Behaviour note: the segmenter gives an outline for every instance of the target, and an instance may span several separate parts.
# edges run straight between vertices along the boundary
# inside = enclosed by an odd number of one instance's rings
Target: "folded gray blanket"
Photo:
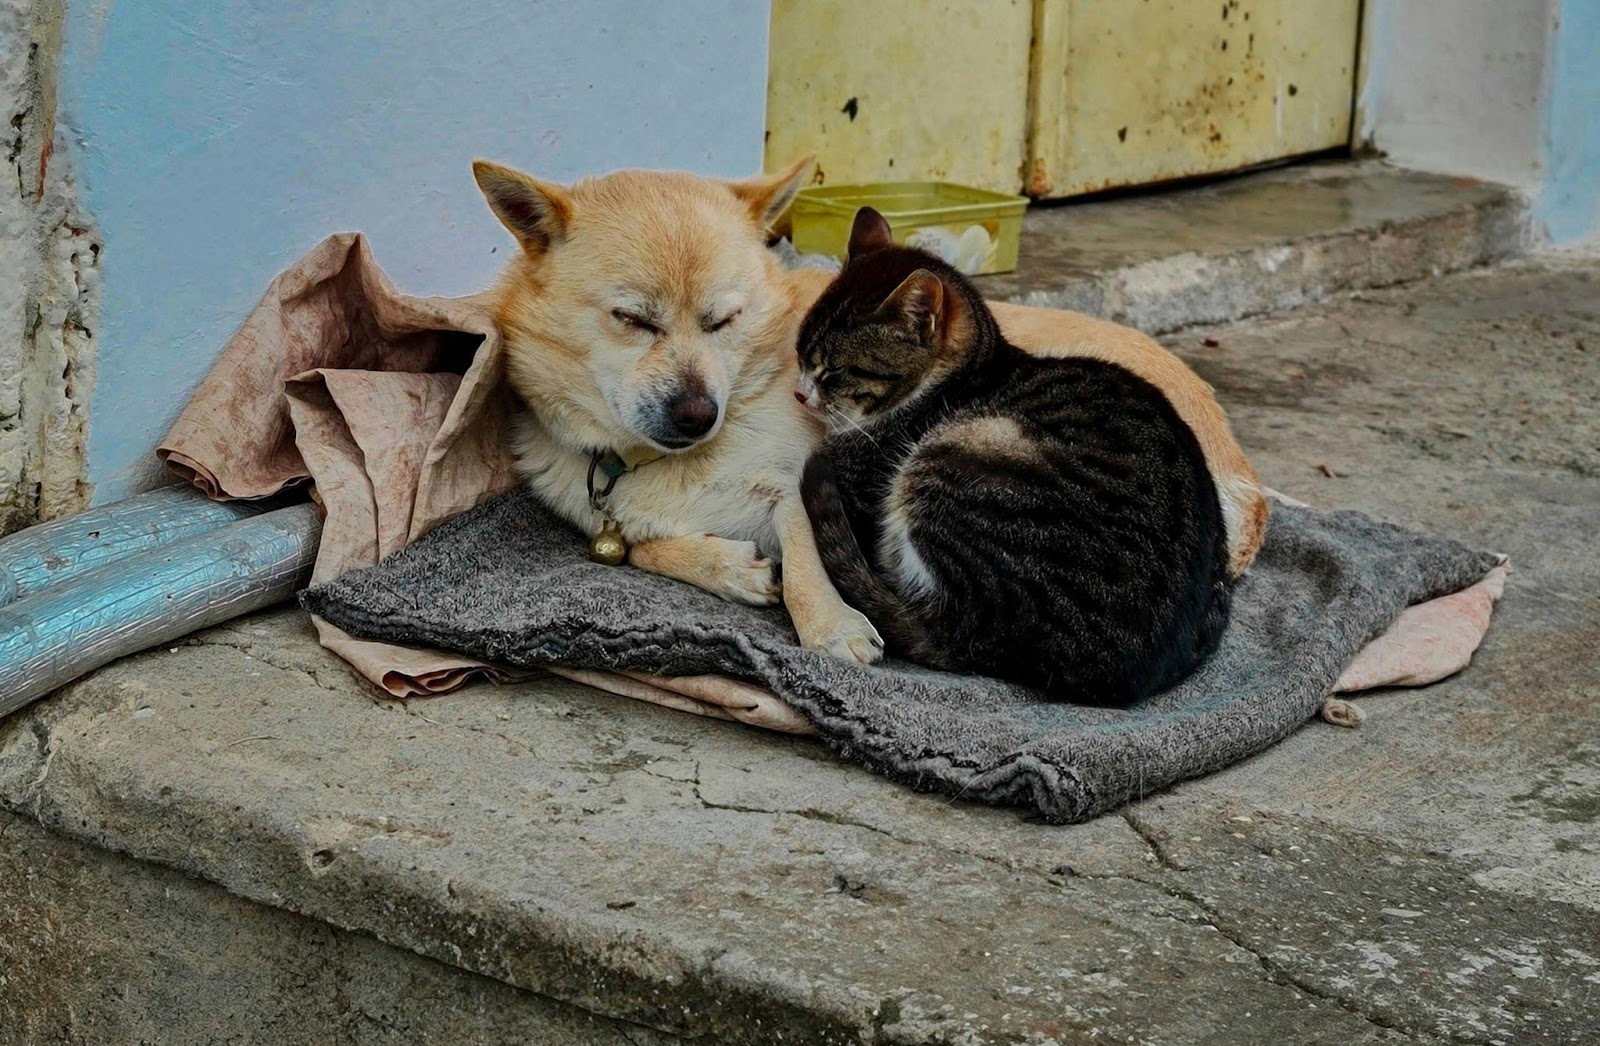
[[[915,787],[995,804],[1021,805],[1051,823],[1083,820],[1181,780],[1217,770],[1282,739],[1315,714],[1345,665],[1407,606],[1465,588],[1496,565],[1496,556],[1373,520],[1363,514],[1276,506],[1261,554],[1237,588],[1231,623],[1215,656],[1184,684],[1124,711],[1053,703],[1026,689],[983,677],[940,673],[893,661],[875,668],[846,663],[800,648],[785,611],[734,605],[695,588],[637,570],[591,564],[582,538],[519,489],[454,518],[377,566],[354,571],[302,594],[303,606],[360,638],[442,647],[519,667],[552,663],[665,675],[722,674],[769,687],[815,723],[822,738],[842,756]]]

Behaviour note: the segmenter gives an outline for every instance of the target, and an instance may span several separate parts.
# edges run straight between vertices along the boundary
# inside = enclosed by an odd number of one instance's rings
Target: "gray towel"
[[[442,647],[522,667],[550,663],[667,675],[721,674],[769,687],[815,723],[822,738],[842,756],[915,787],[995,804],[1020,805],[1052,823],[1084,820],[1176,782],[1220,769],[1283,738],[1315,714],[1346,663],[1408,605],[1460,590],[1484,577],[1497,557],[1344,511],[1332,513],[1277,505],[1259,559],[1238,585],[1231,623],[1215,656],[1184,684],[1124,711],[1046,702],[1035,692],[991,679],[934,672],[901,663],[866,668],[801,649],[784,610],[744,607],[644,571],[591,564],[582,538],[519,489],[454,518],[375,567],[356,570],[302,594],[302,605],[360,638]]]

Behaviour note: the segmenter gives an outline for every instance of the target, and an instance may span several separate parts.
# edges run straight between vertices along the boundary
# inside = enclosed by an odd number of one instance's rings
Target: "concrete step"
[[[835,757],[816,743],[647,706],[547,677],[404,703],[384,701],[317,644],[303,613],[279,609],[119,662],[0,722],[0,1042],[496,1042],[632,1044],[1203,1042],[1587,1041],[1600,1019],[1594,745],[1572,724],[1593,721],[1600,682],[1592,593],[1600,587],[1600,367],[1600,263],[1530,261],[1168,339],[1218,390],[1267,483],[1323,506],[1350,506],[1510,554],[1518,569],[1484,647],[1466,672],[1421,691],[1374,694],[1359,732],[1312,724],[1256,758],[1081,826],[1037,826],[1005,811],[919,794]]]
[[[176,870],[91,846],[18,818],[4,825],[0,854],[0,1043],[12,1046],[58,1043],[206,1046],[219,1043],[337,1046],[407,1046],[432,1043],[471,1046],[666,1046],[680,1039],[587,1011],[269,904],[256,904]]]
[[[1392,285],[1489,264],[1522,252],[1526,243],[1525,203],[1515,191],[1498,185],[1396,168],[1375,160],[1326,162],[1282,168],[1167,192],[1031,209],[1025,217],[1018,271],[979,280],[990,298],[1086,312],[1157,334],[1201,323],[1219,323],[1314,302],[1338,293]]]
[[[1594,848],[1595,745],[1573,727],[1600,712],[1600,617],[1591,610],[1600,579],[1600,367],[1600,262],[1536,260],[1352,297],[1297,311],[1167,338],[1217,390],[1267,483],[1319,505],[1352,507],[1510,554],[1517,570],[1484,645],[1466,672],[1422,690],[1372,694],[1358,732],[1313,723],[1263,754],[1086,824],[1059,828],[903,787],[835,757],[816,743],[643,705],[549,677],[404,703],[385,701],[321,648],[298,610],[262,614],[115,664],[0,722],[0,1043],[144,1041],[666,1043],[906,1043],[1588,1041],[1600,1020],[1600,857]]]

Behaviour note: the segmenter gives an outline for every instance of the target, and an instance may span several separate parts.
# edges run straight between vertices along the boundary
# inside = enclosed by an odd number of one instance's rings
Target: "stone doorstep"
[[[1315,302],[1339,293],[1393,285],[1489,264],[1522,252],[1526,245],[1526,204],[1514,190],[1489,183],[1392,167],[1379,160],[1344,160],[1290,166],[1160,193],[1031,208],[1024,220],[1018,271],[978,280],[990,298],[1090,313],[1157,334],[1196,324],[1223,322]]]

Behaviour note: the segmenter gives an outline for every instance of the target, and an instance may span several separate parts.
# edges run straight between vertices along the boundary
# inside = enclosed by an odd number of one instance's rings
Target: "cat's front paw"
[[[884,644],[876,629],[865,615],[850,607],[841,604],[834,612],[813,623],[801,637],[804,646],[845,660],[853,660],[863,664],[873,664],[882,659]]]

